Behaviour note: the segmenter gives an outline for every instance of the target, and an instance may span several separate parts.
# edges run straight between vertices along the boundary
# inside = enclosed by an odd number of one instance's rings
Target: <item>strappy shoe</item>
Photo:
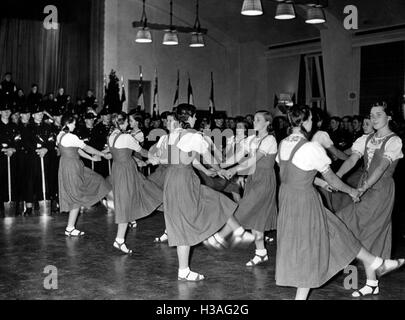
[[[397,270],[402,267],[405,263],[405,259],[398,259],[394,260],[384,260],[383,264],[376,270],[376,273],[377,277],[381,277],[387,274]],[[398,262],[394,265],[390,266],[387,265],[387,261],[393,261]]]
[[[254,242],[256,240],[255,236],[251,233],[244,230],[244,231],[241,235],[235,236],[237,235],[233,234],[231,242],[233,247],[239,245],[247,245]]]
[[[256,254],[253,259],[249,260],[246,264],[246,266],[255,266],[263,263],[267,261],[268,261],[268,255],[266,254],[263,256]]]
[[[228,244],[227,243],[224,239],[220,237],[216,234],[213,235],[208,238],[209,239],[204,240],[203,244],[208,247],[210,248],[214,248],[215,249],[220,250],[228,248]]]
[[[204,280],[206,278],[201,274],[197,273],[190,270],[186,277],[182,277],[178,276],[178,280],[181,281],[188,281],[195,282]]]
[[[128,225],[129,228],[133,229],[137,227],[137,222],[135,221],[133,222],[129,222]]]
[[[65,231],[65,235],[71,237],[79,237],[85,234],[84,232],[80,231],[79,230],[74,228],[70,231],[69,232],[66,228]]]
[[[364,287],[359,290],[357,290],[352,293],[352,297],[361,297],[369,295],[378,295],[379,293],[379,285],[375,286],[367,285],[367,283]],[[366,288],[370,288],[371,290],[370,292],[362,293],[364,292],[360,291]]]
[[[115,240],[113,246],[117,249],[126,254],[131,254],[133,251],[127,248],[125,242],[121,243],[121,244],[116,241]]]
[[[163,233],[160,237],[156,237],[154,240],[155,243],[164,243],[168,241],[168,238],[167,231],[165,231],[164,234]]]

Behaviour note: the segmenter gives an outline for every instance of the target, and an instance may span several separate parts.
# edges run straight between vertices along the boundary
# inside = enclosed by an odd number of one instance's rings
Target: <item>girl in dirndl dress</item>
[[[363,136],[356,141],[352,148],[353,153],[351,157],[352,161],[344,163],[337,174],[342,175],[352,168],[361,157],[364,157],[364,164],[365,170],[361,178],[359,186],[362,193],[361,202],[357,203],[351,204],[337,212],[336,215],[345,222],[348,227],[360,241],[365,248],[374,254],[386,258],[391,257],[392,234],[392,214],[395,198],[395,185],[392,177],[399,159],[403,158],[402,147],[402,140],[394,133],[390,130],[389,123],[392,118],[386,104],[379,104],[372,107],[370,114],[371,120],[376,133],[367,136]]]
[[[204,279],[203,275],[189,270],[189,257],[190,247],[198,244],[216,232],[227,223],[232,224],[236,238],[240,241],[254,241],[254,236],[243,229],[232,216],[238,205],[222,194],[202,184],[193,169],[193,163],[198,153],[203,155],[204,160],[211,164],[213,168],[220,170],[213,162],[208,142],[204,139],[202,135],[193,130],[196,119],[196,108],[188,104],[182,104],[176,107],[176,117],[182,128],[177,134],[170,133],[168,144],[172,146],[169,156],[169,167],[166,174],[164,188],[164,213],[169,246],[177,246],[178,262],[179,260],[178,280],[187,281],[199,281]]]
[[[331,171],[329,166],[331,162],[323,148],[316,142],[309,142],[306,137],[312,126],[312,116],[308,106],[293,106],[289,111],[289,119],[293,128],[292,134],[281,142],[277,159],[280,166],[281,185],[279,195],[279,211],[277,229],[276,284],[282,286],[291,286],[297,288],[296,299],[307,299],[310,289],[320,287],[336,274],[347,266],[353,259],[358,258],[364,265],[367,277],[367,286],[373,294],[379,291],[377,276],[381,276],[399,268],[404,264],[405,259],[393,260],[385,260],[372,254],[366,250],[342,221],[332,213],[323,207],[319,194],[313,186],[313,182],[317,172],[321,173],[326,181],[334,188],[347,193],[357,201],[360,192],[346,185]],[[358,297],[368,293],[361,289],[352,293],[352,297]]]
[[[117,235],[115,240],[113,246],[125,253],[132,253],[132,250],[128,249],[125,243],[125,237],[127,229],[129,223],[145,217],[149,215],[162,203],[161,198],[161,190],[153,183],[145,178],[138,170],[135,160],[132,155],[134,151],[147,156],[147,151],[142,149],[138,142],[130,133],[126,133],[128,125],[128,117],[126,113],[122,112],[118,116],[116,120],[116,128],[108,138],[108,145],[113,157],[112,175],[111,177],[114,197],[115,221],[118,225]]]
[[[111,155],[107,153],[101,152],[87,145],[73,133],[76,125],[76,119],[71,115],[67,115],[62,118],[62,130],[57,137],[57,143],[61,155],[60,159],[58,175],[59,196],[60,210],[62,212],[69,211],[69,215],[68,224],[65,231],[65,235],[70,236],[83,236],[84,232],[77,230],[75,226],[79,212],[81,207],[90,207],[98,202],[111,192],[111,185],[100,175],[84,166],[83,162],[81,161],[80,156],[87,158],[94,161],[99,161],[101,156],[107,159],[111,159]],[[99,157],[91,157],[87,154],[92,154]]]
[[[277,229],[277,213],[276,194],[277,188],[274,167],[275,159],[277,152],[277,143],[275,137],[270,135],[272,118],[269,112],[265,111],[257,111],[254,117],[254,129],[258,134],[250,136],[246,139],[244,150],[236,157],[236,166],[221,173],[229,179],[236,174],[245,170],[253,169],[253,172],[249,175],[247,179],[243,196],[239,203],[239,207],[235,213],[235,217],[245,229],[251,229],[253,234],[256,238],[255,243],[256,247],[255,256],[245,264],[248,266],[254,266],[262,263],[268,260],[268,256],[264,241],[264,232]],[[231,231],[227,226],[208,240],[212,242],[219,239],[219,243],[229,235]],[[241,159],[246,160],[240,163]],[[248,159],[244,156],[248,154]]]
[[[345,177],[344,181],[349,185],[353,187],[362,187],[359,184],[364,173],[365,169],[364,165],[364,161],[358,161],[358,153],[353,153],[353,146],[359,145],[359,143],[375,132],[369,116],[363,119],[363,131],[364,135],[360,137],[355,141],[350,149],[345,152],[350,153],[350,157],[344,162],[340,168],[335,174],[340,178]],[[339,192],[333,192],[330,195],[331,200],[330,202],[332,209],[331,211],[335,213],[353,203],[352,199],[347,195],[343,193]]]

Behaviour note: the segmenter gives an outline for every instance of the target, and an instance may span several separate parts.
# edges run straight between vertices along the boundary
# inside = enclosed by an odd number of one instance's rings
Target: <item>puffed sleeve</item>
[[[77,147],[81,149],[83,149],[86,145],[84,141],[78,138],[80,137],[76,136],[78,135],[72,134],[67,138],[71,141],[69,141],[69,145],[73,147]]]
[[[330,159],[327,155],[325,149],[317,142],[310,142],[305,144],[298,150],[293,159],[293,163],[300,168],[307,171],[316,170],[322,173],[328,170],[331,163]]]
[[[138,131],[134,136],[136,140],[140,142],[140,143],[144,142],[144,135],[142,131]]]
[[[318,142],[320,145],[326,149],[327,149],[334,145],[334,144],[330,138],[329,134],[327,132],[323,131],[318,131],[313,137],[312,141]]]
[[[277,152],[277,143],[275,138],[271,135],[269,135],[262,141],[259,147],[259,151],[260,151],[266,155],[272,154],[276,154]]]
[[[122,135],[123,139],[123,144],[124,142],[125,147],[133,150],[137,152],[138,152],[142,149],[138,142],[134,137],[129,134],[124,134],[126,135]]]
[[[357,153],[358,154],[362,157],[364,154],[366,146],[366,142],[368,135],[364,135],[360,137],[353,143],[352,148],[351,148],[353,153]]]
[[[206,152],[208,150],[209,146],[208,142],[207,142],[201,134],[195,133],[187,133],[183,136],[182,136],[177,145],[177,146],[181,151],[186,152],[190,152],[194,151],[199,153],[202,154]]]
[[[394,162],[396,160],[403,158],[402,147],[402,141],[398,136],[394,136],[388,140],[385,146],[384,154],[384,158],[387,158],[390,162]]]

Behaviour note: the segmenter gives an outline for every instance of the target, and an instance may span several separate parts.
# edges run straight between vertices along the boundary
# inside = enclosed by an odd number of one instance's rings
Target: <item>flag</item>
[[[122,84],[121,87],[121,103],[124,103],[126,100],[126,95],[125,88],[123,80],[123,76],[121,79]]]
[[[138,109],[143,110],[145,109],[144,97],[143,86],[142,69],[140,65],[140,79],[138,89],[138,94],[137,105]]]
[[[194,105],[193,94],[192,86],[191,83],[190,76],[188,76],[188,104]]]
[[[159,111],[158,94],[158,82],[157,71],[155,68],[155,82],[153,100],[153,105],[152,116],[155,120],[158,115],[159,115]]]
[[[213,78],[213,74],[211,71],[211,87],[209,101],[209,110],[211,114],[214,114],[215,110],[214,95],[214,87]]]
[[[177,80],[176,91],[175,93],[173,105],[174,107],[178,105],[179,101],[179,84],[180,80],[179,75],[179,69],[177,72]]]

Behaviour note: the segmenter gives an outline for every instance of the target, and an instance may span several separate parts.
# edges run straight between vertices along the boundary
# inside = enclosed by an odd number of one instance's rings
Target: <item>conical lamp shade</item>
[[[203,35],[201,33],[193,32],[191,36],[191,39],[189,47],[193,47],[195,48],[200,47],[204,47],[205,46],[204,39]]]
[[[263,13],[262,7],[261,0],[244,0],[241,12],[242,15],[253,16],[262,15]]]
[[[135,42],[140,43],[151,43],[152,41],[151,33],[147,28],[143,28],[139,30],[138,29],[138,33],[137,31]]]
[[[326,21],[325,15],[323,10],[322,8],[318,8],[314,7],[316,8],[309,8],[307,12],[307,19],[305,22],[309,24],[316,24],[325,23]]]
[[[286,20],[293,19],[296,17],[295,13],[295,9],[293,4],[289,3],[281,3],[277,5],[275,19],[282,20]]]
[[[162,44],[165,45],[178,45],[178,38],[177,31],[173,30],[169,31],[167,31],[164,35]]]

